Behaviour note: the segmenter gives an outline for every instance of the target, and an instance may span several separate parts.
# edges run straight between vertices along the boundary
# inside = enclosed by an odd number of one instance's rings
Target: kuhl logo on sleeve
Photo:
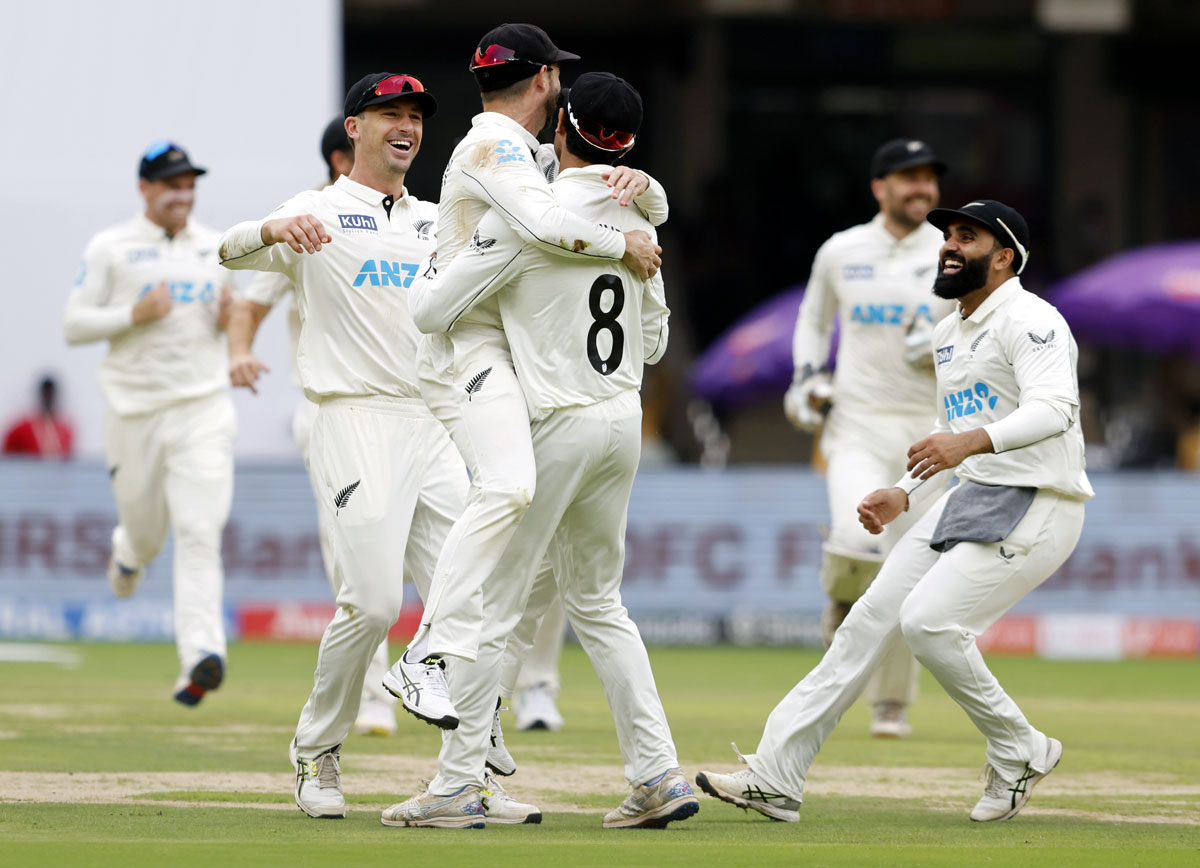
[[[944,405],[947,421],[983,412],[985,406],[989,409],[994,409],[998,401],[998,397],[990,394],[989,386],[982,382],[978,382],[971,388],[949,393],[944,397]]]

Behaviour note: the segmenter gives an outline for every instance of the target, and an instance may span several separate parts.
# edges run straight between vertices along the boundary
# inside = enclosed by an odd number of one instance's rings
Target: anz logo
[[[944,406],[946,413],[947,421],[983,412],[985,407],[990,410],[995,408],[999,398],[990,394],[989,386],[982,382],[976,382],[975,387],[947,394],[944,399]]]
[[[212,303],[216,298],[216,290],[214,284],[210,281],[200,283],[193,281],[171,281],[167,284],[173,303],[183,304],[196,302],[206,304]],[[158,285],[157,283],[146,283],[137,295],[139,300]]]
[[[497,163],[511,162],[516,161],[525,162],[525,158],[520,149],[520,145],[515,145],[511,140],[506,139],[498,141],[494,152],[499,155]]]
[[[418,270],[418,264],[391,262],[383,260],[377,261],[369,258],[361,267],[352,285],[357,288],[367,282],[373,287],[384,286],[410,287],[412,281]]]
[[[906,315],[907,306],[898,304],[858,304],[853,307],[850,317],[851,321],[867,324],[896,325],[906,325],[910,319]],[[927,305],[921,304],[915,310],[911,319],[917,319],[924,317],[929,320],[933,320],[932,311]]]

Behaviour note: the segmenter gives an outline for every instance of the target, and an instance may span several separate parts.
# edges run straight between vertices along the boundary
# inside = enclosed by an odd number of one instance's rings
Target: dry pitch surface
[[[166,700],[175,661],[167,646],[78,645],[54,662],[0,662],[0,830],[6,865],[87,864],[392,864],[401,853],[406,864],[622,864],[989,865],[1200,865],[1200,682],[1195,661],[1088,664],[999,659],[992,666],[1037,724],[1066,743],[1063,765],[1041,785],[1027,810],[1010,824],[972,825],[965,816],[981,789],[982,742],[967,720],[928,677],[913,715],[916,735],[906,742],[876,742],[865,737],[866,710],[853,708],[812,769],[800,824],[775,824],[702,796],[701,814],[662,833],[602,831],[598,819],[626,793],[611,723],[598,685],[579,649],[570,646],[564,663],[566,729],[560,733],[507,733],[520,770],[507,784],[514,796],[539,804],[546,816],[543,826],[466,832],[382,829],[377,811],[418,789],[431,772],[439,741],[436,731],[405,717],[395,738],[350,737],[343,751],[344,782],[351,811],[347,821],[309,821],[294,808],[285,748],[310,682],[315,649],[302,646],[241,645],[232,649],[230,681],[193,711]],[[812,651],[719,649],[659,649],[651,655],[685,770],[731,770],[735,762],[728,740],[752,750],[771,705],[818,659]]]

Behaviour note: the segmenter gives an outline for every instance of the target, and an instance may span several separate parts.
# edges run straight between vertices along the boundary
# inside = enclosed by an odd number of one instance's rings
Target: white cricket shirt
[[[99,381],[110,411],[122,416],[152,412],[174,402],[206,396],[228,387],[228,360],[224,339],[218,325],[220,299],[223,288],[236,289],[231,276],[220,267],[217,256],[218,232],[191,220],[173,239],[162,228],[141,214],[99,233],[88,243],[81,268],[66,307],[63,326],[67,341],[72,344],[108,339],[111,345],[100,367]],[[132,309],[142,296],[165,281],[174,300],[170,313],[158,320],[133,326]]]
[[[877,413],[931,415],[935,396],[934,372],[905,363],[905,336],[910,323],[921,318],[935,324],[954,309],[954,304],[931,294],[944,234],[926,222],[900,240],[885,229],[882,213],[870,221],[834,234],[818,250],[797,319],[793,341],[794,366],[798,376],[808,364],[814,372],[827,364],[835,312],[839,315],[840,331],[833,385],[834,412],[861,420]]]
[[[559,408],[587,406],[641,386],[643,364],[657,362],[667,348],[668,316],[661,273],[645,283],[619,261],[568,259],[523,240],[495,210],[484,217],[476,231],[479,242],[459,254],[449,268],[439,268],[436,297],[445,310],[459,310],[467,304],[496,299],[513,361],[533,419],[540,419]],[[581,217],[610,225],[621,231],[644,230],[654,238],[654,228],[638,210],[618,206],[602,176],[611,166],[591,166],[563,171],[550,189],[560,203]]]
[[[296,359],[306,397],[316,402],[328,397],[378,395],[409,398],[420,398],[415,367],[415,352],[418,333],[409,314],[408,291],[421,262],[432,251],[436,206],[405,194],[397,200],[343,176],[325,189],[299,193],[262,220],[238,224],[221,235],[221,263],[229,268],[280,272],[293,283],[302,325]],[[316,253],[295,253],[287,244],[261,245],[261,226],[267,220],[310,213],[321,221],[332,240]]]
[[[995,423],[1031,401],[1045,402],[1065,421],[1065,430],[1029,445],[1003,452],[974,455],[965,459],[955,472],[962,478],[989,485],[1024,486],[1049,489],[1071,498],[1088,499],[1095,495],[1085,474],[1084,441],[1078,419],[1077,345],[1064,318],[1052,305],[1024,289],[1016,276],[997,288],[966,320],[956,311],[935,326],[934,343],[939,412],[935,430],[960,433]]]

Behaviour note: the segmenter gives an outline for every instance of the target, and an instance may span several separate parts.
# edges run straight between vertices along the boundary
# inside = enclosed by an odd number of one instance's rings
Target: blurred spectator
[[[68,458],[72,455],[74,434],[71,424],[57,412],[57,382],[52,376],[44,376],[38,385],[37,396],[38,408],[31,413],[19,419],[7,429],[2,450],[6,454],[32,455],[44,458]]]

